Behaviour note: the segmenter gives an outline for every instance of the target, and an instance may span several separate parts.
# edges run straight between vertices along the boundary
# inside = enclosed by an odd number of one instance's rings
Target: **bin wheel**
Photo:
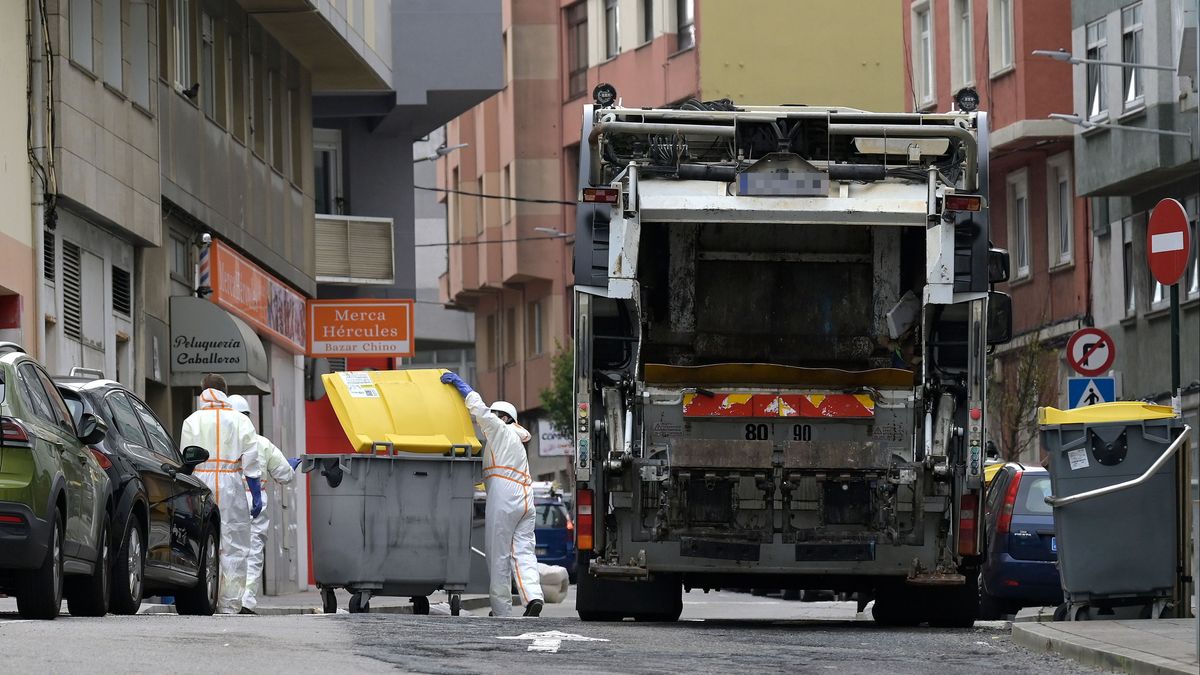
[[[461,612],[461,595],[455,594],[451,595],[449,603],[450,607],[451,616],[459,616]]]
[[[1064,602],[1056,607],[1053,616],[1053,621],[1068,621],[1069,604]]]
[[[363,592],[355,592],[351,597],[349,605],[349,613],[370,613],[369,596],[364,596]]]
[[[334,589],[330,588],[322,588],[320,593],[323,607],[323,612],[327,614],[333,614],[337,612],[337,601]]]
[[[424,596],[416,596],[411,598],[413,614],[416,615],[428,615],[430,612],[430,606],[428,598]]]
[[[1072,621],[1090,621],[1092,618],[1090,605],[1084,604],[1071,607],[1069,611],[1070,619]]]

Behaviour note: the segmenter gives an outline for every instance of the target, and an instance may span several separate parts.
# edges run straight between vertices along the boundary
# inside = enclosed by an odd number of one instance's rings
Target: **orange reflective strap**
[[[522,477],[529,478],[529,474],[513,467],[501,465],[492,465],[483,467],[482,471],[486,472],[493,469],[502,469],[510,471]]]

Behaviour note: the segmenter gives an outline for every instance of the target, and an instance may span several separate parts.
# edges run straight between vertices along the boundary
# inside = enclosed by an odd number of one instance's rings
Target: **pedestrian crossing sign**
[[[1068,379],[1068,398],[1069,408],[1079,408],[1102,403],[1112,402],[1116,400],[1116,377],[1073,377]]]

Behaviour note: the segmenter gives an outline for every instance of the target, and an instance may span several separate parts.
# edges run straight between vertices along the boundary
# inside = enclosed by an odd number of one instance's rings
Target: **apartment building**
[[[997,351],[990,392],[993,440],[1006,457],[1036,460],[1035,408],[1039,405],[1066,407],[1066,378],[1071,374],[1061,353],[1068,336],[1089,321],[1089,254],[1086,204],[1075,191],[1073,126],[1047,116],[1071,106],[1070,71],[1050,59],[1030,55],[1033,49],[1055,49],[1070,42],[1070,3],[1047,3],[1030,0],[920,0],[903,5],[905,52],[912,73],[905,90],[909,110],[935,112],[953,109],[955,94],[966,87],[976,89],[990,128],[990,174],[988,196],[992,242],[1010,253],[1010,281],[998,288],[1013,295],[1015,341]]]
[[[35,239],[42,231],[41,226],[33,227],[33,201],[40,201],[45,190],[40,176],[31,184],[33,177],[29,156],[32,133],[30,122],[30,101],[21,94],[28,88],[27,31],[27,8],[25,3],[12,2],[0,4],[0,91],[11,92],[0,103],[0,203],[6,204],[6,215],[0,221],[0,341],[15,342],[31,350],[36,350],[37,276],[35,266]]]
[[[667,106],[695,98],[727,98],[754,103],[825,103],[892,111],[903,105],[900,21],[885,0],[859,2],[858,12],[832,0],[798,3],[781,0],[753,0],[738,3],[697,0],[507,0],[503,3],[504,87],[500,92],[454,120],[447,128],[448,146],[467,145],[439,162],[439,186],[447,190],[450,250],[449,268],[441,287],[444,301],[474,311],[478,376],[473,383],[486,397],[513,401],[535,439],[530,445],[531,468],[535,479],[567,482],[569,444],[552,429],[541,403],[541,391],[551,385],[554,353],[570,346],[573,272],[572,254],[582,113],[597,83],[612,83],[626,106]]]
[[[1100,3],[1073,3],[1070,41],[1062,44],[1076,57],[1168,68],[1164,70],[1127,66],[1057,65],[1062,70],[1071,69],[1073,80],[1071,107],[1055,111],[1077,114],[1087,121],[1111,126],[1076,127],[1073,138],[1077,163],[1075,181],[1079,193],[1089,198],[1093,268],[1090,280],[1094,323],[1112,335],[1116,344],[1115,372],[1119,373],[1123,398],[1169,402],[1171,393],[1169,291],[1151,276],[1147,263],[1147,223],[1150,212],[1162,198],[1174,198],[1184,205],[1190,221],[1192,248],[1189,268],[1180,283],[1183,409],[1194,421],[1200,398],[1200,274],[1197,264],[1197,214],[1200,210],[1200,114],[1197,104],[1197,7],[1181,0],[1143,0],[1136,2],[1114,0]]]

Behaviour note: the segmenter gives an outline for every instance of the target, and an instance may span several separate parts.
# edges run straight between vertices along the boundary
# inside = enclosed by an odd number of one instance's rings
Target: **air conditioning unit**
[[[318,283],[360,285],[369,284],[392,285],[394,281],[393,219],[338,215],[317,214],[316,219],[315,245],[316,249],[316,279]]]

